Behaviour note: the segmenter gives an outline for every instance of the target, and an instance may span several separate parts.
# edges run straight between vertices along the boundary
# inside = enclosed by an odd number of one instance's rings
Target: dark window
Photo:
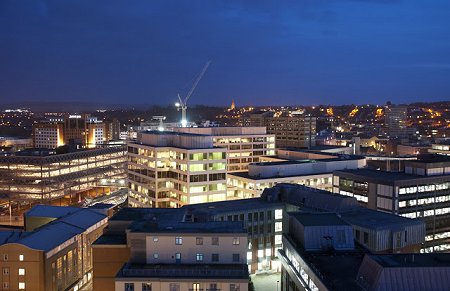
[[[240,255],[238,254],[233,254],[232,257],[233,262],[239,262],[240,260]]]
[[[364,235],[363,239],[363,243],[365,244],[369,243],[368,242],[369,237],[367,232],[364,232],[363,235]]]
[[[212,254],[212,262],[218,262],[219,260],[219,254]]]

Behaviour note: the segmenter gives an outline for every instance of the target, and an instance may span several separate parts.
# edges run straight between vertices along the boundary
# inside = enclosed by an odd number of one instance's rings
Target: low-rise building
[[[366,159],[361,156],[356,156],[332,154],[327,154],[319,152],[300,151],[281,149],[276,157],[262,157],[263,162],[257,163],[253,163],[248,166],[248,171],[228,174],[227,179],[228,188],[227,193],[228,199],[238,199],[259,197],[264,189],[269,188],[280,183],[288,183],[305,185],[314,188],[330,191],[333,189],[332,181],[333,171],[344,169],[358,169],[366,166]]]
[[[0,255],[2,274],[0,278],[0,285],[3,290],[34,290],[38,291],[69,290],[79,290],[92,281],[92,258],[91,243],[97,239],[103,232],[103,228],[107,225],[107,216],[96,210],[67,207],[57,207],[40,205],[30,210],[26,215],[26,232],[12,231],[0,231]]]
[[[248,269],[246,263],[247,233],[241,222],[192,221],[183,209],[152,209],[148,208],[139,210],[131,209],[125,209],[112,218],[112,226],[105,235],[99,238],[94,245],[94,289],[105,290],[100,288],[109,288],[114,284],[116,290],[247,290],[249,281]],[[105,264],[105,251],[117,250],[120,244],[127,244],[119,253],[119,257],[113,259],[113,265],[108,267],[106,271],[101,269]],[[119,229],[125,229],[126,241],[119,241],[117,234]],[[117,268],[121,260],[128,260],[119,267],[119,271],[111,269]]]

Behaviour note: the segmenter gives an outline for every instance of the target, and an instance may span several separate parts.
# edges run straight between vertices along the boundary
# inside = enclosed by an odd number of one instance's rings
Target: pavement
[[[281,273],[259,273],[261,274],[252,275],[250,276],[255,288],[255,291],[278,291],[280,290],[280,283],[278,283],[278,290],[277,289],[277,281],[281,281]]]

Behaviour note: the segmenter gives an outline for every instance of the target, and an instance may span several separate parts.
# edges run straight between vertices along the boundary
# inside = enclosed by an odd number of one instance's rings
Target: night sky
[[[189,104],[227,105],[235,98],[237,105],[288,105],[364,103],[382,104],[391,99],[392,103],[450,100],[450,0],[314,0],[280,1],[251,0],[243,1],[224,0],[144,1],[67,1],[63,0],[39,1],[0,0],[0,102],[23,101],[90,101],[125,104],[168,104],[175,101],[177,92],[187,93],[194,78],[209,59],[212,63],[191,99]]]

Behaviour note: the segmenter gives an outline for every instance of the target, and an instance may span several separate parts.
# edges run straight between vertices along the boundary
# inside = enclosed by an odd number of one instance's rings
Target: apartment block
[[[274,134],[276,138],[276,148],[283,148],[290,147],[295,148],[309,148],[315,146],[316,130],[316,122],[317,118],[309,115],[302,114],[286,115],[287,114],[278,115],[271,112],[265,112],[260,114],[252,114],[245,123],[251,126],[266,126],[268,134]]]
[[[172,130],[179,132],[184,132],[211,136],[213,140],[213,145],[217,147],[222,147],[227,149],[227,173],[246,171],[250,162],[259,162],[261,157],[266,156],[275,156],[275,134],[268,134],[265,127],[186,127],[184,128],[175,128]]]
[[[107,216],[95,210],[67,207],[44,206],[40,205],[30,210],[26,215],[26,222],[32,224],[25,227],[30,230],[26,232],[14,230],[10,231],[4,230],[0,231],[0,264],[2,271],[0,290],[40,290],[44,291],[71,290],[76,291],[87,285],[92,279],[92,258],[91,243],[97,239],[103,233],[103,229],[107,224]]]
[[[133,209],[129,208],[121,210],[116,216],[111,218],[111,225],[107,232],[94,243],[94,290],[104,290],[113,286],[117,290],[248,290],[249,277],[246,263],[247,233],[241,222],[192,221],[183,209],[158,209],[150,208]],[[126,235],[124,252],[119,253],[120,258],[127,261],[118,267],[120,259],[114,258],[114,266],[120,270],[114,270],[110,267],[106,271],[100,268],[106,264],[102,253],[106,250],[113,250],[112,246],[118,249],[119,242],[113,240],[120,235],[120,229]],[[127,258],[125,249],[129,250],[129,258]]]
[[[424,155],[415,160],[405,161],[405,172],[389,172],[367,169],[347,170],[334,172],[333,182],[334,192],[354,197],[365,207],[411,218],[418,218],[425,222],[427,231],[426,240],[421,252],[437,252],[450,250],[450,158],[438,155]]]
[[[211,136],[186,133],[151,131],[138,133],[136,141],[128,143],[128,174],[130,193],[129,203],[133,206],[142,207],[180,207],[184,205],[213,201],[221,201],[226,199],[226,149],[214,146]]]

